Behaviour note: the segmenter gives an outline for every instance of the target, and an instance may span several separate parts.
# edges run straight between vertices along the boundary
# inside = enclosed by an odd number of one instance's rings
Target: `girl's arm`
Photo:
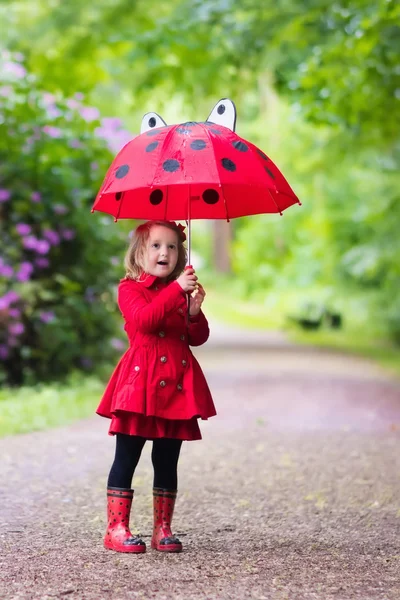
[[[175,281],[169,285],[163,290],[150,302],[146,300],[138,284],[129,280],[125,280],[120,283],[118,290],[118,304],[125,320],[134,323],[137,329],[143,333],[149,333],[155,331],[168,314],[175,311],[186,295],[180,285]]]
[[[189,320],[188,337],[189,345],[194,346],[199,346],[205,343],[209,336],[209,329],[208,322],[203,312],[201,311],[195,316],[191,316]]]

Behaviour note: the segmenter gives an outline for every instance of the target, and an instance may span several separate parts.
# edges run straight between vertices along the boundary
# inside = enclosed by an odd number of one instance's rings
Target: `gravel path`
[[[97,416],[66,428],[0,439],[0,600],[67,598],[73,600],[125,599],[192,600],[351,600],[400,600],[400,383],[387,377],[371,363],[358,359],[277,344],[266,348],[259,342],[235,350],[217,342],[197,351],[212,388],[219,416],[202,425],[203,441],[186,443],[181,456],[179,494],[174,525],[186,548],[181,555],[163,555],[151,550],[139,557],[104,551],[101,540],[105,529],[105,486],[115,441],[106,435],[107,422]],[[149,543],[151,528],[151,444],[147,443],[135,479],[134,527]]]

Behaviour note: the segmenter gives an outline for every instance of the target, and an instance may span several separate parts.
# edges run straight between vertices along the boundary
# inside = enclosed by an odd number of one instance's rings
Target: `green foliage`
[[[19,56],[4,54],[0,62],[2,77],[0,88],[0,323],[1,380],[19,384],[63,376],[74,368],[89,369],[114,355],[117,341],[109,342],[115,331],[113,285],[118,278],[114,254],[121,250],[123,243],[117,229],[108,217],[90,216],[90,208],[111,157],[105,138],[105,124],[100,122],[97,110],[83,105],[80,98],[66,99],[43,92],[38,82],[26,72]]]
[[[44,385],[28,386],[22,386],[18,390],[7,388],[0,391],[0,437],[60,426],[64,426],[73,421],[87,417],[93,413],[97,405],[104,386],[98,379],[91,377],[84,377],[75,373],[68,377],[64,384],[56,383]]]

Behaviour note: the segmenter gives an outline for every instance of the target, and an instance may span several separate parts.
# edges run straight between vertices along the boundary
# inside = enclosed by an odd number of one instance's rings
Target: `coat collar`
[[[164,282],[161,282],[157,276],[151,275],[144,272],[143,272],[137,280],[138,282],[143,284],[146,288],[150,288],[156,281],[160,283],[160,284],[164,284]]]

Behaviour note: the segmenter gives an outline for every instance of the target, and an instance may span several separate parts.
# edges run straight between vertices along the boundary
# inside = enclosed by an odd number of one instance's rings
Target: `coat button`
[[[136,365],[134,368],[135,371],[139,371],[140,369],[140,367]]]
[[[163,379],[161,382],[160,380],[160,385],[161,387],[165,387],[166,385],[166,383]]]
[[[165,337],[165,333],[164,331],[160,331],[158,335],[162,338]]]
[[[181,308],[179,308],[178,311],[180,314],[183,314],[183,309]]]
[[[167,362],[167,358],[166,356],[162,356],[160,359],[162,363],[166,363]]]
[[[180,383],[179,385],[178,383],[177,388],[179,391],[182,391],[183,387]]]
[[[182,361],[182,365],[185,366],[187,365],[187,362],[184,358]]]
[[[155,289],[157,292],[158,290],[158,286],[155,286],[154,290]]]
[[[183,342],[185,340],[185,336],[183,333],[180,337],[180,338]]]

